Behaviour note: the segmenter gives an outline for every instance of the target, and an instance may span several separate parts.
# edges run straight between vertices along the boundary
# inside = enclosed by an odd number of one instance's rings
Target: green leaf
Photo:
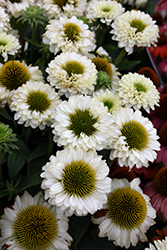
[[[140,61],[122,61],[117,65],[120,71],[123,70],[127,70],[128,68],[128,70],[132,69],[132,68],[142,62]]]
[[[91,216],[89,213],[89,215],[82,217],[78,217],[74,215],[70,218],[69,230],[69,234],[72,236],[73,240],[71,248],[71,250],[75,250],[77,247],[78,243],[88,228],[90,224],[91,220]]]
[[[13,122],[13,119],[9,114],[5,108],[0,108],[0,114],[5,118],[8,120],[12,120]]]
[[[22,183],[18,189],[18,192],[20,192],[28,188],[39,184],[40,182],[41,184],[42,178],[40,176],[41,171],[39,172],[38,172],[34,174],[29,177]]]
[[[48,148],[48,144],[45,142],[43,142],[39,144],[33,152],[29,155],[28,159],[28,163],[32,162],[31,161],[44,155],[47,154]]]
[[[19,148],[18,150],[20,153],[20,155],[21,153],[23,157],[27,160],[29,156],[32,152],[26,145],[27,144],[24,144],[22,140],[18,139],[15,143]]]
[[[9,154],[7,162],[8,168],[9,180],[15,180],[16,177],[19,172],[22,168],[26,162],[25,158],[18,152],[20,151],[14,150],[13,149],[12,154]]]

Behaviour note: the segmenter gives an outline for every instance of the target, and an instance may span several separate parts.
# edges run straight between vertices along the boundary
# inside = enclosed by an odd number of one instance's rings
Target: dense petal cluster
[[[61,49],[62,51],[63,52],[74,52],[78,53],[79,52],[84,54],[95,49],[95,34],[94,32],[89,30],[88,25],[86,24],[81,20],[74,16],[70,17],[72,18],[62,17],[58,20],[50,20],[49,24],[46,27],[46,31],[43,36],[43,41],[45,44],[49,44],[50,48],[50,51],[55,54],[57,54]]]
[[[64,53],[59,54],[61,55],[56,56],[54,60],[53,60],[48,64],[49,68],[46,68],[46,72],[49,74],[47,78],[51,85],[56,87],[54,88],[59,89],[59,94],[61,95],[65,94],[68,98],[69,95],[78,94],[92,94],[94,90],[94,85],[96,84],[97,72],[95,66],[92,61],[85,56],[83,56],[74,52],[68,52]]]
[[[115,21],[111,25],[113,29],[109,33],[113,34],[112,39],[118,41],[118,47],[121,48],[125,48],[126,52],[129,54],[133,53],[134,47],[135,46],[140,47],[153,46],[151,45],[156,46],[156,44],[158,40],[159,33],[159,29],[155,22],[150,15],[143,12],[139,10],[130,10],[132,11],[127,11],[124,13],[118,16]]]

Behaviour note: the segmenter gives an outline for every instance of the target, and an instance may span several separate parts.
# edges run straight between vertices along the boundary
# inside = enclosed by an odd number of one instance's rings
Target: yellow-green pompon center
[[[57,238],[58,232],[58,225],[57,220],[54,214],[48,208],[41,205],[31,205],[19,212],[13,224],[13,236],[15,241],[19,246],[20,249],[29,250],[43,250],[50,249],[52,246],[52,242]]]
[[[90,136],[96,132],[96,127],[95,129],[94,125],[98,120],[98,118],[93,116],[88,109],[84,110],[77,109],[75,112],[75,113],[69,115],[70,121],[70,126],[69,124],[68,129],[73,131],[74,134],[78,137],[80,137],[80,134],[83,133],[87,135],[88,136]]]
[[[112,77],[112,73],[113,74],[111,66],[109,62],[104,58],[96,57],[97,58],[93,58],[92,61],[95,65],[98,72],[100,71],[104,71],[105,72],[111,77]]]
[[[29,106],[29,110],[35,111],[34,110],[41,112],[39,113],[41,113],[48,109],[50,107],[51,103],[52,102],[48,99],[48,95],[46,93],[38,91],[33,91],[31,92],[30,92],[27,98],[27,103]]]
[[[63,68],[68,74],[68,76],[71,76],[73,74],[83,74],[84,72],[84,68],[85,68],[81,63],[74,60],[70,61],[66,62],[66,63]]]
[[[139,83],[135,83],[134,85],[135,89],[139,92],[147,92],[147,90],[145,86],[143,84]]]
[[[96,176],[95,170],[88,164],[82,161],[78,161],[74,162],[71,162],[71,164],[65,166],[65,167],[62,180],[63,180],[63,182],[64,190],[70,195],[75,195],[80,197],[84,197],[92,193],[92,192],[95,188]]]
[[[65,34],[68,38],[68,40],[72,41],[72,42],[80,40],[79,39],[81,31],[82,32],[80,28],[77,24],[70,22],[65,24],[64,25],[64,32]]]
[[[13,60],[5,63],[0,69],[0,85],[6,87],[9,91],[15,90],[19,87],[26,83],[30,78],[31,77],[29,72],[27,68],[23,64],[18,61]]]
[[[136,28],[135,34],[136,33],[141,32],[145,29],[147,25],[140,20],[136,19],[133,19],[131,23],[130,22],[131,27]]]
[[[138,228],[144,221],[146,217],[147,212],[147,208],[145,200],[141,194],[137,191],[128,187],[124,188],[119,188],[112,192],[108,197],[107,205],[109,218],[117,225],[118,225],[122,228],[129,229]]]
[[[148,144],[149,138],[149,137],[148,133],[146,129],[142,124],[137,121],[131,120],[131,121],[124,123],[121,130],[122,134],[122,135],[126,137],[126,139],[125,139],[127,143],[130,148],[131,149],[135,149],[140,151],[146,148]]]

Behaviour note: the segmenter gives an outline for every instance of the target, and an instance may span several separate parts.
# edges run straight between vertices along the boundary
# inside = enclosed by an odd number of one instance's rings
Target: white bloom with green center
[[[33,0],[11,0],[13,1],[7,0],[7,4],[6,2],[7,7],[7,11],[9,15],[14,17],[17,18],[23,14],[27,7],[28,9],[29,5],[34,5],[35,3],[35,1]]]
[[[118,162],[121,167],[125,165],[132,168],[135,164],[137,168],[141,168],[142,166],[149,167],[149,162],[153,162],[156,158],[157,154],[156,151],[160,150],[160,143],[158,142],[159,136],[157,135],[157,131],[153,126],[152,122],[147,118],[142,116],[142,113],[138,110],[134,111],[130,108],[123,108],[119,111],[113,112],[114,126],[113,133],[111,138],[111,142],[109,146],[111,148],[110,159],[118,158]]]
[[[151,206],[149,197],[143,193],[142,189],[139,186],[140,182],[139,178],[135,178],[130,182],[126,179],[113,179],[110,192],[108,195],[108,199],[106,203],[103,207],[107,211],[105,216],[99,218],[91,217],[94,224],[99,224],[98,229],[98,233],[99,237],[108,237],[108,240],[111,240],[117,246],[129,248],[132,243],[132,246],[136,246],[139,240],[143,242],[147,241],[147,238],[145,234],[150,227],[156,223],[154,220],[156,217],[156,210]]]
[[[65,16],[69,18],[70,18],[73,16],[82,16],[85,10],[86,10],[87,2],[86,0],[43,0],[43,4],[42,7],[45,12],[46,12],[49,19],[58,19],[61,17]]]
[[[8,61],[4,64],[0,64],[0,90],[1,94],[0,101],[4,102],[3,103],[3,104],[8,103],[10,106],[11,99],[16,89],[24,84],[28,81],[30,80],[37,81],[44,81],[43,75],[41,69],[40,71],[38,66],[33,66],[29,65],[29,67],[24,61],[22,62],[11,60],[12,61]]]
[[[118,47],[121,48],[125,48],[126,52],[129,54],[133,53],[134,47],[135,46],[140,47],[153,46],[151,45],[156,46],[157,40],[158,42],[159,33],[159,29],[155,22],[150,15],[143,12],[139,10],[130,10],[132,11],[127,11],[124,13],[118,16],[115,21],[111,25],[113,29],[109,33],[114,34],[111,39],[118,41]]]
[[[84,24],[83,20],[76,19],[78,18],[74,16],[70,18],[62,17],[58,20],[50,20],[49,24],[46,27],[46,31],[43,36],[43,42],[50,45],[50,51],[55,54],[56,54],[60,51],[65,52],[69,51],[70,52],[83,53],[83,54],[94,50],[96,46],[95,43],[95,33],[89,30],[88,24]]]
[[[127,107],[132,107],[135,109],[141,109],[141,108],[145,109],[149,114],[150,111],[150,107],[153,111],[155,109],[155,105],[159,106],[158,101],[159,103],[160,96],[159,91],[158,91],[153,83],[150,78],[148,78],[143,75],[136,73],[131,73],[131,72],[123,76],[118,83],[119,87],[118,90],[117,88],[118,94],[122,100],[123,104]]]
[[[49,162],[42,168],[43,171],[40,177],[44,178],[41,185],[42,189],[45,189],[45,198],[53,205],[57,205],[61,210],[65,211],[66,215],[70,216],[75,213],[78,216],[84,216],[89,213],[93,214],[96,210],[101,209],[103,205],[107,200],[107,194],[110,190],[111,186],[111,179],[107,176],[109,173],[109,168],[106,163],[106,161],[101,159],[103,157],[96,154],[96,152],[91,150],[87,152],[84,150],[78,148],[77,150],[71,149],[65,149],[61,151],[57,151],[56,156],[52,155]]]
[[[124,12],[125,8],[119,3],[115,1],[107,0],[108,1],[103,0],[101,1],[94,1],[89,3],[87,10],[87,18],[90,18],[88,19],[93,20],[100,19],[101,22],[107,24],[105,25],[110,25],[112,21],[116,19],[116,17]]]
[[[5,63],[8,59],[8,55],[15,55],[21,47],[21,44],[20,46],[19,42],[18,38],[17,38],[11,34],[7,34],[6,32],[0,32],[0,54],[4,59]]]
[[[26,190],[21,197],[17,196],[15,200],[14,205],[10,208],[5,208],[2,216],[0,220],[1,235],[0,240],[0,248],[5,244],[9,250],[69,250],[70,245],[72,240],[71,236],[67,233],[69,220],[58,208],[47,203],[44,199],[42,192],[37,193],[33,198]]]
[[[145,250],[166,250],[167,248],[167,237],[164,237],[166,238],[161,240],[163,241],[159,240],[155,240],[152,245],[152,243],[150,243],[148,248],[145,248]]]
[[[96,98],[106,106],[108,107],[108,112],[112,113],[112,112],[116,110],[120,110],[122,106],[122,102],[119,96],[115,91],[107,89],[103,90],[105,89],[101,89],[98,91],[94,92],[94,97]]]
[[[60,103],[60,99],[59,95],[55,91],[55,89],[48,84],[41,82],[31,80],[24,84],[15,91],[13,95],[12,100],[10,107],[11,110],[15,112],[14,117],[15,121],[17,119],[19,124],[24,124],[25,127],[31,126],[34,130],[38,125],[41,130],[55,122],[54,116],[56,112],[57,105]]]
[[[108,138],[112,133],[112,126],[113,120],[111,115],[108,111],[108,108],[104,106],[101,102],[94,98],[87,96],[77,95],[79,96],[70,96],[68,101],[63,101],[58,105],[57,110],[55,117],[56,122],[52,125],[54,137],[53,140],[58,143],[58,146],[65,146],[71,149],[80,147],[85,150],[93,149],[97,150],[101,150],[107,147],[108,143]]]
[[[96,84],[97,72],[97,71],[93,62],[85,56],[83,56],[74,52],[65,52],[67,53],[62,53],[59,55],[55,57],[55,59],[50,62],[46,71],[49,74],[47,79],[53,87],[54,86],[56,87],[55,88],[59,89],[59,94],[61,95],[65,94],[67,98],[69,95],[78,94],[92,94],[94,90],[94,85]]]

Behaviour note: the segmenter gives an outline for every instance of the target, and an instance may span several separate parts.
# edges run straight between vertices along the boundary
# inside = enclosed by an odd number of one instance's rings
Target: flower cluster
[[[160,76],[151,55],[166,60],[165,52],[159,50],[160,42],[164,35],[166,16],[162,17],[163,1],[160,0],[154,11],[152,0],[42,0],[0,0],[0,197],[1,201],[0,206],[0,248],[12,250],[75,250],[92,249],[102,250],[139,247],[145,250],[166,247],[167,201],[167,86]],[[156,20],[156,10],[163,21],[163,28]]]

